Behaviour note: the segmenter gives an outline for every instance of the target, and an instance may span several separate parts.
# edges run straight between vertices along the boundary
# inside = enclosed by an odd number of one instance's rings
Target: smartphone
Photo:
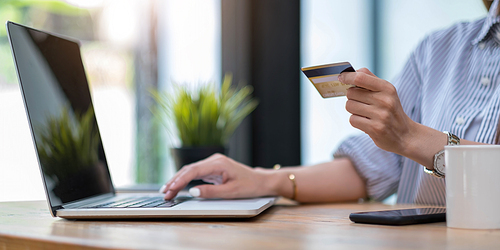
[[[435,207],[433,208],[418,208],[412,209],[390,210],[380,211],[362,212],[352,213],[349,215],[349,219],[354,222],[357,223],[378,224],[383,225],[405,225],[426,223],[441,222],[446,221],[446,208],[440,207]]]

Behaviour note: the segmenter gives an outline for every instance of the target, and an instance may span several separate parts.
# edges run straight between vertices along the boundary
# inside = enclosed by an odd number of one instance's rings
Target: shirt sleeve
[[[366,133],[361,135],[354,136],[347,139],[341,144],[334,154],[335,158],[346,157],[350,159],[360,176],[365,182],[369,198],[380,201],[395,193],[398,188],[402,170],[402,156],[378,148],[372,140]],[[396,88],[404,110],[407,115],[414,121],[420,122],[420,86],[421,80],[414,52],[405,65],[402,71],[393,82]]]

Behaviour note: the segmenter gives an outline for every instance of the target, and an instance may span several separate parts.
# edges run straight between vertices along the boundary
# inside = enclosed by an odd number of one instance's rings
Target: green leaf
[[[173,93],[160,92],[153,90],[150,91],[152,97],[157,104],[155,108],[150,110],[155,114],[156,119],[163,119],[162,123],[167,127],[167,131],[173,131],[180,139],[183,146],[220,145],[226,144],[232,134],[244,118],[250,114],[257,106],[258,102],[250,96],[253,91],[252,86],[248,86],[238,89],[231,87],[232,78],[232,74],[226,74],[219,91],[217,91],[215,85],[209,84],[193,89],[188,89],[187,87],[175,84]],[[171,128],[170,124],[175,124],[175,129]]]

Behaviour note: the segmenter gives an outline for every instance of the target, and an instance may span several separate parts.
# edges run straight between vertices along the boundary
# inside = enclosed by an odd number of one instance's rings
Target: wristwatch
[[[434,163],[433,168],[435,168],[431,170],[424,166],[424,172],[428,174],[432,175],[436,177],[443,178],[445,177],[445,164],[444,149],[435,154],[434,159]],[[455,135],[447,131],[442,132],[447,135],[448,139],[447,145],[452,146],[459,145],[460,143],[460,139]]]

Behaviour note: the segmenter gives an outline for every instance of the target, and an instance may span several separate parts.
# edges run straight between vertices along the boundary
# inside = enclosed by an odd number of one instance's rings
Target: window
[[[221,0],[167,0],[163,1],[109,0],[48,0],[32,1],[13,0],[0,2],[0,22],[11,20],[36,28],[70,36],[82,41],[82,50],[96,111],[113,180],[117,186],[141,182],[163,182],[173,174],[167,148],[174,143],[165,139],[160,125],[155,122],[149,110],[152,101],[148,95],[148,88],[169,89],[171,82],[186,83],[220,82],[221,76]],[[412,49],[428,33],[456,22],[478,19],[487,13],[479,0],[427,0],[415,2],[388,0],[301,0],[301,67],[349,60],[355,67],[367,67],[383,78],[391,80],[401,68]],[[5,29],[2,25],[0,32],[0,188],[0,201],[13,200],[44,199],[44,195],[38,168]],[[333,151],[348,136],[361,133],[348,124],[349,115],[345,110],[345,97],[322,99],[305,77],[301,75],[301,117],[302,163],[307,165],[331,160]],[[234,4],[248,17],[245,24],[248,34],[237,38],[252,40],[251,23],[262,19],[248,14],[245,8],[276,11],[266,7],[265,2],[249,2]],[[238,41],[246,53],[252,53],[249,44]],[[240,65],[234,68],[245,67],[246,77],[252,66]],[[234,3],[227,1],[226,6]]]
[[[135,102],[133,86],[134,68],[133,56],[139,17],[136,11],[137,1],[85,1],[86,6],[75,6],[74,2],[44,1],[9,1],[0,3],[0,19],[2,24],[9,20],[40,29],[76,38],[81,41],[82,55],[93,98],[96,113],[114,182],[118,185],[134,182],[133,164],[134,160],[135,122]],[[17,200],[44,199],[44,193],[34,149],[24,109],[8,41],[6,35],[5,25],[0,30],[0,112],[1,116],[0,131],[0,200]]]
[[[168,148],[172,143],[164,138],[161,133],[163,129],[150,112],[151,99],[149,95],[149,88],[167,89],[171,82],[194,83],[220,81],[220,0],[161,1],[111,0],[78,1],[74,0],[60,1],[53,0],[25,1],[14,1],[0,2],[0,22],[10,20],[36,28],[76,38],[81,41],[82,55],[93,98],[96,113],[112,178],[115,186],[129,185],[138,182],[161,183],[172,176],[173,168],[168,157]],[[0,30],[0,116],[0,201],[44,199],[43,188],[10,50],[4,26]]]
[[[359,0],[351,1],[329,0],[302,0],[301,21],[302,66],[309,66],[344,61],[351,62],[355,68],[366,67],[383,79],[391,81],[402,68],[410,53],[423,38],[432,31],[443,28],[460,21],[471,21],[485,16],[486,10],[481,1],[469,0],[458,1],[448,0],[403,1],[391,0]],[[307,78],[302,76],[302,158],[303,164],[313,164],[331,160],[333,152],[344,139],[361,132],[351,126],[348,121],[350,115],[345,110],[345,97],[322,99]]]

